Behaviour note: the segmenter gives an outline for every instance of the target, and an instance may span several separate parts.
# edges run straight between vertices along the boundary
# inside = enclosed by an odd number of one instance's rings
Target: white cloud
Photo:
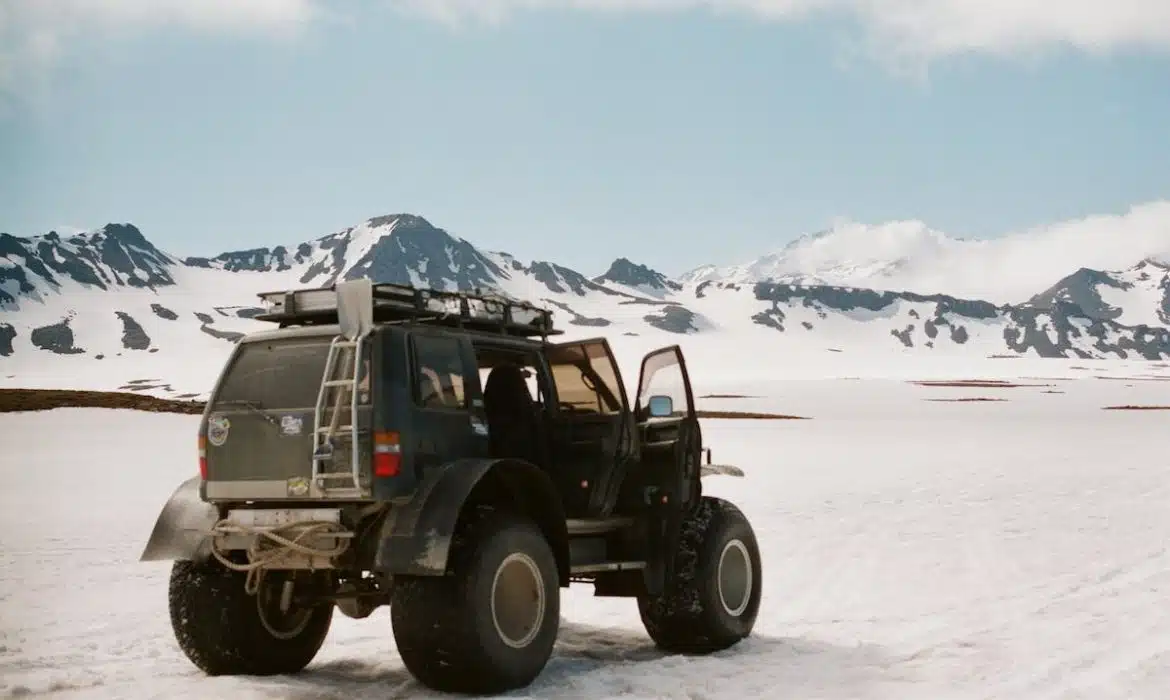
[[[871,51],[894,64],[921,68],[932,58],[970,52],[1016,56],[1062,45],[1097,54],[1132,47],[1170,52],[1170,0],[380,0],[383,5],[456,25],[464,20],[502,22],[514,13],[559,10],[602,12],[674,12],[692,10],[757,17],[762,21],[795,21],[812,16],[834,16],[856,22]],[[165,26],[177,26],[200,32],[230,32],[286,36],[329,14],[359,12],[372,6],[321,0],[0,0],[0,87],[11,86],[19,77],[35,77],[78,37],[101,38],[128,31],[146,31]]]
[[[315,9],[312,0],[7,0],[1,18],[14,32],[27,29],[72,31],[83,27],[89,29],[113,26],[146,27],[173,24],[206,30],[243,29],[282,29],[301,24],[313,16]]]
[[[1081,267],[1110,271],[1124,270],[1147,258],[1170,263],[1170,201],[1162,200],[1137,205],[1121,215],[1099,215],[1033,228],[987,241],[969,242],[964,248],[968,255],[951,256],[936,274],[937,284],[952,279],[969,293],[980,292],[994,300],[1019,300],[1037,292]]]
[[[1082,267],[1110,271],[1126,270],[1147,257],[1170,263],[1170,199],[1140,204],[1121,214],[1091,216],[1013,232],[990,239],[956,239],[931,228],[921,221],[897,221],[871,225],[842,220],[824,234],[805,237],[747,264],[702,272],[691,279],[719,279],[742,282],[770,279],[812,278],[829,284],[947,294],[1004,303],[1022,302]]]
[[[930,58],[973,51],[1000,54],[1011,54],[1064,45],[1091,52],[1103,52],[1131,46],[1170,51],[1170,1],[1166,0],[386,0],[394,7],[448,21],[467,18],[500,22],[513,12],[562,9],[600,11],[674,11],[702,9],[718,13],[745,13],[767,20],[792,20],[807,17],[811,13],[832,13],[857,20],[877,47],[900,55]]]
[[[269,35],[285,36],[297,31],[321,14],[316,0],[0,0],[0,85],[11,85],[20,78],[34,74],[57,58],[70,41],[80,36],[99,37],[130,31],[149,31],[159,27],[176,26],[200,32],[259,33]]]
[[[1105,52],[1127,47],[1170,49],[1170,2],[1160,0],[850,0],[849,4],[876,34],[906,52],[934,56],[970,51],[1011,53],[1064,45],[1091,52]]]

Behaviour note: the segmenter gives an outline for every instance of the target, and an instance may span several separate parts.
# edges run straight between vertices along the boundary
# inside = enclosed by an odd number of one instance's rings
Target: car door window
[[[602,341],[587,341],[581,343],[560,345],[550,348],[547,355],[552,377],[561,406],[575,412],[602,415],[615,415],[624,409],[617,372],[607,348]]]
[[[690,414],[693,410],[691,394],[688,390],[688,382],[679,352],[672,347],[663,349],[650,354],[644,360],[638,391],[637,406],[640,412],[645,411],[648,399],[653,396],[665,396],[670,398],[673,408],[672,417],[682,417]]]

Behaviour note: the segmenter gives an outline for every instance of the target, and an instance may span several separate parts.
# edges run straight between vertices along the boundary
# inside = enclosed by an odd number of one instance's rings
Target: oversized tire
[[[398,650],[408,671],[423,684],[441,692],[491,694],[526,687],[542,672],[553,650],[560,624],[560,592],[558,572],[553,551],[540,529],[530,518],[477,506],[462,515],[451,545],[447,574],[440,577],[396,577],[391,604],[391,619]]]
[[[666,583],[662,595],[638,597],[638,607],[646,630],[659,648],[671,652],[704,654],[728,648],[750,635],[758,615],[762,590],[762,569],[757,541],[749,521],[735,505],[722,499],[704,495],[695,511],[682,523],[679,549],[673,575]]]
[[[322,646],[331,625],[334,605],[331,600],[309,607],[298,607],[294,604],[283,614],[279,609],[281,582],[294,572],[268,572],[255,596],[245,591],[245,575],[222,566],[216,559],[210,559],[205,562],[176,561],[172,569],[169,587],[169,605],[172,627],[180,648],[194,665],[210,675],[279,675],[296,673],[309,664]],[[303,578],[311,575],[303,572],[295,575]],[[269,613],[261,614],[262,604]]]

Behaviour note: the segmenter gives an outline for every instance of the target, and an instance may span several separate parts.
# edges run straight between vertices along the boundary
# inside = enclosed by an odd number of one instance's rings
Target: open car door
[[[550,427],[550,443],[558,466],[554,473],[563,497],[567,515],[571,518],[607,517],[614,506],[618,489],[635,454],[634,422],[618,365],[607,341],[603,337],[546,345],[545,355],[557,404],[555,418]]]
[[[700,478],[702,439],[685,361],[680,346],[674,345],[656,350],[646,355],[642,362],[635,408],[641,439],[642,468],[646,473],[651,508],[662,515],[653,519],[649,545],[650,558],[646,572],[646,584],[651,594],[657,594],[672,572],[683,520],[698,503],[701,493]]]

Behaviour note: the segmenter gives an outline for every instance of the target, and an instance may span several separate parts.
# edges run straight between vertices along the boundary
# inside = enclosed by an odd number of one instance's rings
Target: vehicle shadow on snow
[[[865,695],[864,689],[878,681],[889,660],[884,651],[872,646],[847,647],[812,641],[755,635],[729,650],[705,656],[670,655],[657,649],[644,632],[564,621],[554,653],[542,675],[529,687],[501,696],[515,698],[607,697],[626,694],[661,696],[677,695],[695,700],[770,696],[785,697],[790,693],[830,687],[844,697]],[[257,680],[258,684],[280,686],[280,696],[289,700],[349,700],[401,698],[407,699],[464,697],[437,693],[416,682],[396,658],[394,662],[354,659],[315,664],[296,676]]]

